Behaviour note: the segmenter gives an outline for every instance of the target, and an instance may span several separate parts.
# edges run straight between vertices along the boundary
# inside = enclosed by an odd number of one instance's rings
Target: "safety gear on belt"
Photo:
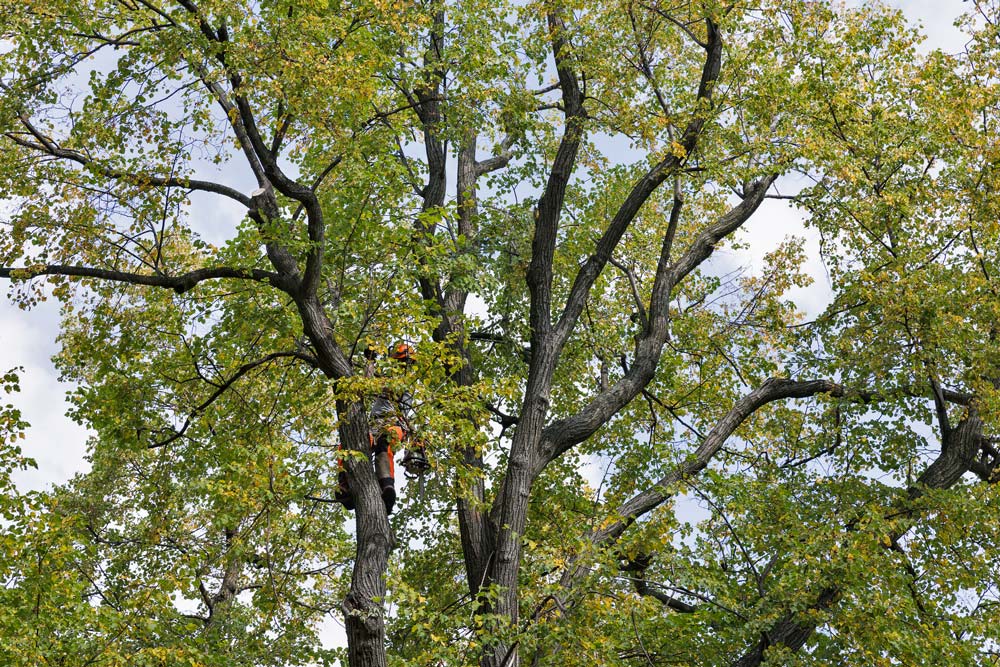
[[[421,475],[430,469],[430,465],[427,457],[425,448],[422,443],[412,443],[407,445],[401,464],[405,470],[406,476],[411,479]]]

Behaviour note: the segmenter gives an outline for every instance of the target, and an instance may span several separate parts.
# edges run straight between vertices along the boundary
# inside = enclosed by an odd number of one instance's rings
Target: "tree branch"
[[[295,351],[271,353],[260,359],[242,365],[226,380],[217,386],[216,390],[204,401],[189,412],[182,426],[167,438],[147,445],[147,449],[154,449],[166,446],[183,437],[194,420],[220,397],[234,384],[241,378],[254,369],[278,359],[285,358],[298,359],[307,363],[313,367],[318,367],[318,361],[310,355]]]
[[[693,613],[697,609],[696,605],[691,605],[660,590],[656,582],[651,586],[645,575],[646,570],[651,563],[652,557],[648,554],[639,554],[628,561],[623,568],[627,572],[635,573],[633,577],[629,577],[639,595],[655,599],[665,606],[681,613]]]
[[[712,428],[692,455],[649,488],[634,496],[623,504],[616,512],[617,519],[592,534],[592,541],[599,545],[605,545],[618,539],[636,519],[671,498],[677,492],[673,487],[679,482],[696,474],[706,467],[725,442],[746,419],[763,406],[774,401],[792,398],[803,398],[822,393],[837,397],[845,396],[845,388],[827,380],[800,381],[787,379],[770,378],[758,388],[737,402],[729,412]]]
[[[542,438],[542,455],[537,462],[536,475],[551,461],[593,434],[614,414],[639,394],[653,377],[664,344],[668,336],[667,319],[669,298],[674,285],[712,254],[716,242],[742,225],[763,201],[763,194],[775,177],[769,176],[757,182],[751,190],[750,196],[728,212],[715,224],[702,231],[685,254],[673,265],[669,265],[670,233],[665,237],[650,300],[649,315],[646,332],[637,344],[634,363],[621,379],[605,391],[600,392],[578,413],[555,421],[546,426]]]
[[[496,155],[485,160],[475,162],[475,175],[478,177],[505,167],[509,163],[513,156],[513,152],[511,149],[514,143],[514,137],[511,135],[506,135],[501,143],[500,152]]]
[[[577,155],[584,133],[583,121],[587,119],[577,75],[569,56],[571,48],[566,35],[567,28],[561,14],[554,10],[548,14],[549,28],[552,35],[552,47],[562,94],[566,126],[554,159],[544,191],[535,208],[535,223],[532,244],[532,254],[526,277],[530,293],[530,323],[533,341],[532,350],[536,354],[540,351],[541,343],[551,329],[551,291],[553,259],[556,245],[559,218],[563,207],[567,187],[573,171]],[[550,370],[544,369],[541,374],[549,376]]]
[[[926,489],[946,489],[958,482],[965,473],[971,470],[975,462],[975,457],[981,446],[983,423],[974,406],[970,406],[964,419],[944,434],[940,455],[924,471],[919,477],[916,484],[908,489],[906,495],[898,500],[895,506],[901,510],[897,515],[908,519],[895,527],[888,537],[888,549],[912,526],[916,513],[912,503],[924,495]],[[732,663],[731,667],[759,667],[764,663],[766,649],[774,645],[780,645],[795,652],[801,649],[815,630],[817,623],[803,619],[796,613],[790,612],[774,624],[771,629],[763,633],[763,638]],[[835,584],[827,584],[808,609],[820,610],[832,606],[839,598],[841,588]],[[855,523],[851,522],[847,529],[853,529]]]
[[[0,267],[0,278],[15,280],[25,280],[41,276],[53,276],[84,277],[133,284],[174,289],[180,295],[206,280],[219,279],[240,279],[267,283],[286,292],[293,288],[283,276],[273,272],[256,269],[247,269],[227,267],[201,268],[178,276],[140,274],[99,268],[53,264],[24,267]]]
[[[218,194],[234,200],[247,207],[250,207],[250,198],[237,190],[215,182],[179,177],[168,177],[152,174],[119,171],[102,164],[78,151],[62,148],[53,140],[37,130],[26,116],[21,116],[20,120],[39,143],[28,140],[14,132],[7,132],[3,135],[21,146],[61,159],[77,163],[98,174],[108,178],[139,186],[148,185],[159,187],[175,187]]]
[[[614,250],[643,205],[664,180],[678,169],[695,149],[705,122],[704,114],[697,113],[687,126],[680,143],[683,150],[673,152],[648,171],[635,185],[596,244],[594,252],[578,272],[555,330],[556,354],[569,337],[579,318],[591,288],[610,260]],[[654,328],[647,320],[645,329],[648,342],[644,361],[637,358],[633,376],[598,396],[608,398],[607,406],[616,410],[630,401],[651,378],[663,343],[667,336],[666,321],[661,319]],[[675,199],[667,232],[664,238],[649,313],[666,313],[663,291],[668,294],[684,274],[678,274],[675,281],[663,280],[673,275],[667,268],[675,231],[683,202],[678,185],[675,189]],[[706,18],[709,41],[697,95],[699,107],[710,102],[714,86],[721,70],[722,38],[713,21]],[[760,200],[744,202],[716,225],[702,233],[714,242],[740,225],[760,205]],[[570,438],[550,432],[559,442],[543,458],[542,466],[570,446],[581,440],[570,443]],[[705,256],[698,259],[698,264],[710,254],[713,247],[709,243]],[[660,298],[657,298],[657,285],[660,285]]]

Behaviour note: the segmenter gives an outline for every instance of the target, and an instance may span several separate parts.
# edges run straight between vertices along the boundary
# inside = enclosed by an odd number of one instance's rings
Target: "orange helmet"
[[[399,342],[391,348],[388,356],[393,359],[405,362],[411,362],[414,351],[413,347],[404,342]]]

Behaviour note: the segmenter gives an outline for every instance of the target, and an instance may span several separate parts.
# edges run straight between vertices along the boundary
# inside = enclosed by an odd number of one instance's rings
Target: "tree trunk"
[[[490,518],[495,537],[492,561],[488,570],[487,583],[498,588],[493,609],[481,609],[498,615],[505,627],[496,626],[494,630],[502,637],[517,633],[519,624],[519,602],[518,579],[530,492],[538,470],[539,444],[548,410],[551,373],[539,373],[543,380],[538,380],[537,375],[529,380],[525,395],[531,397],[525,404],[512,444],[506,475],[497,496]],[[519,659],[516,640],[505,639],[498,642],[492,650],[485,653],[482,663],[485,667],[518,667]],[[536,360],[544,369],[552,354],[549,346],[542,346]]]
[[[345,459],[344,464],[350,478],[356,504],[355,515],[356,521],[357,547],[350,589],[343,603],[348,647],[348,667],[386,667],[384,604],[386,589],[385,575],[389,554],[393,545],[393,537],[373,468],[366,457]],[[338,407],[342,421],[340,436],[344,443],[362,443],[358,450],[368,453],[368,429],[363,403],[356,402]]]

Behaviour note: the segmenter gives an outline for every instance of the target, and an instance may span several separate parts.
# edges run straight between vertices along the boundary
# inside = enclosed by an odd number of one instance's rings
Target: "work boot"
[[[383,437],[376,444],[376,451],[374,455],[374,466],[377,480],[380,486],[382,498],[385,505],[387,514],[391,514],[396,498],[394,483],[394,470],[392,449]]]
[[[355,510],[355,505],[349,486],[346,472],[342,470],[338,474],[338,487],[335,493],[335,500],[343,505],[348,511]]]

